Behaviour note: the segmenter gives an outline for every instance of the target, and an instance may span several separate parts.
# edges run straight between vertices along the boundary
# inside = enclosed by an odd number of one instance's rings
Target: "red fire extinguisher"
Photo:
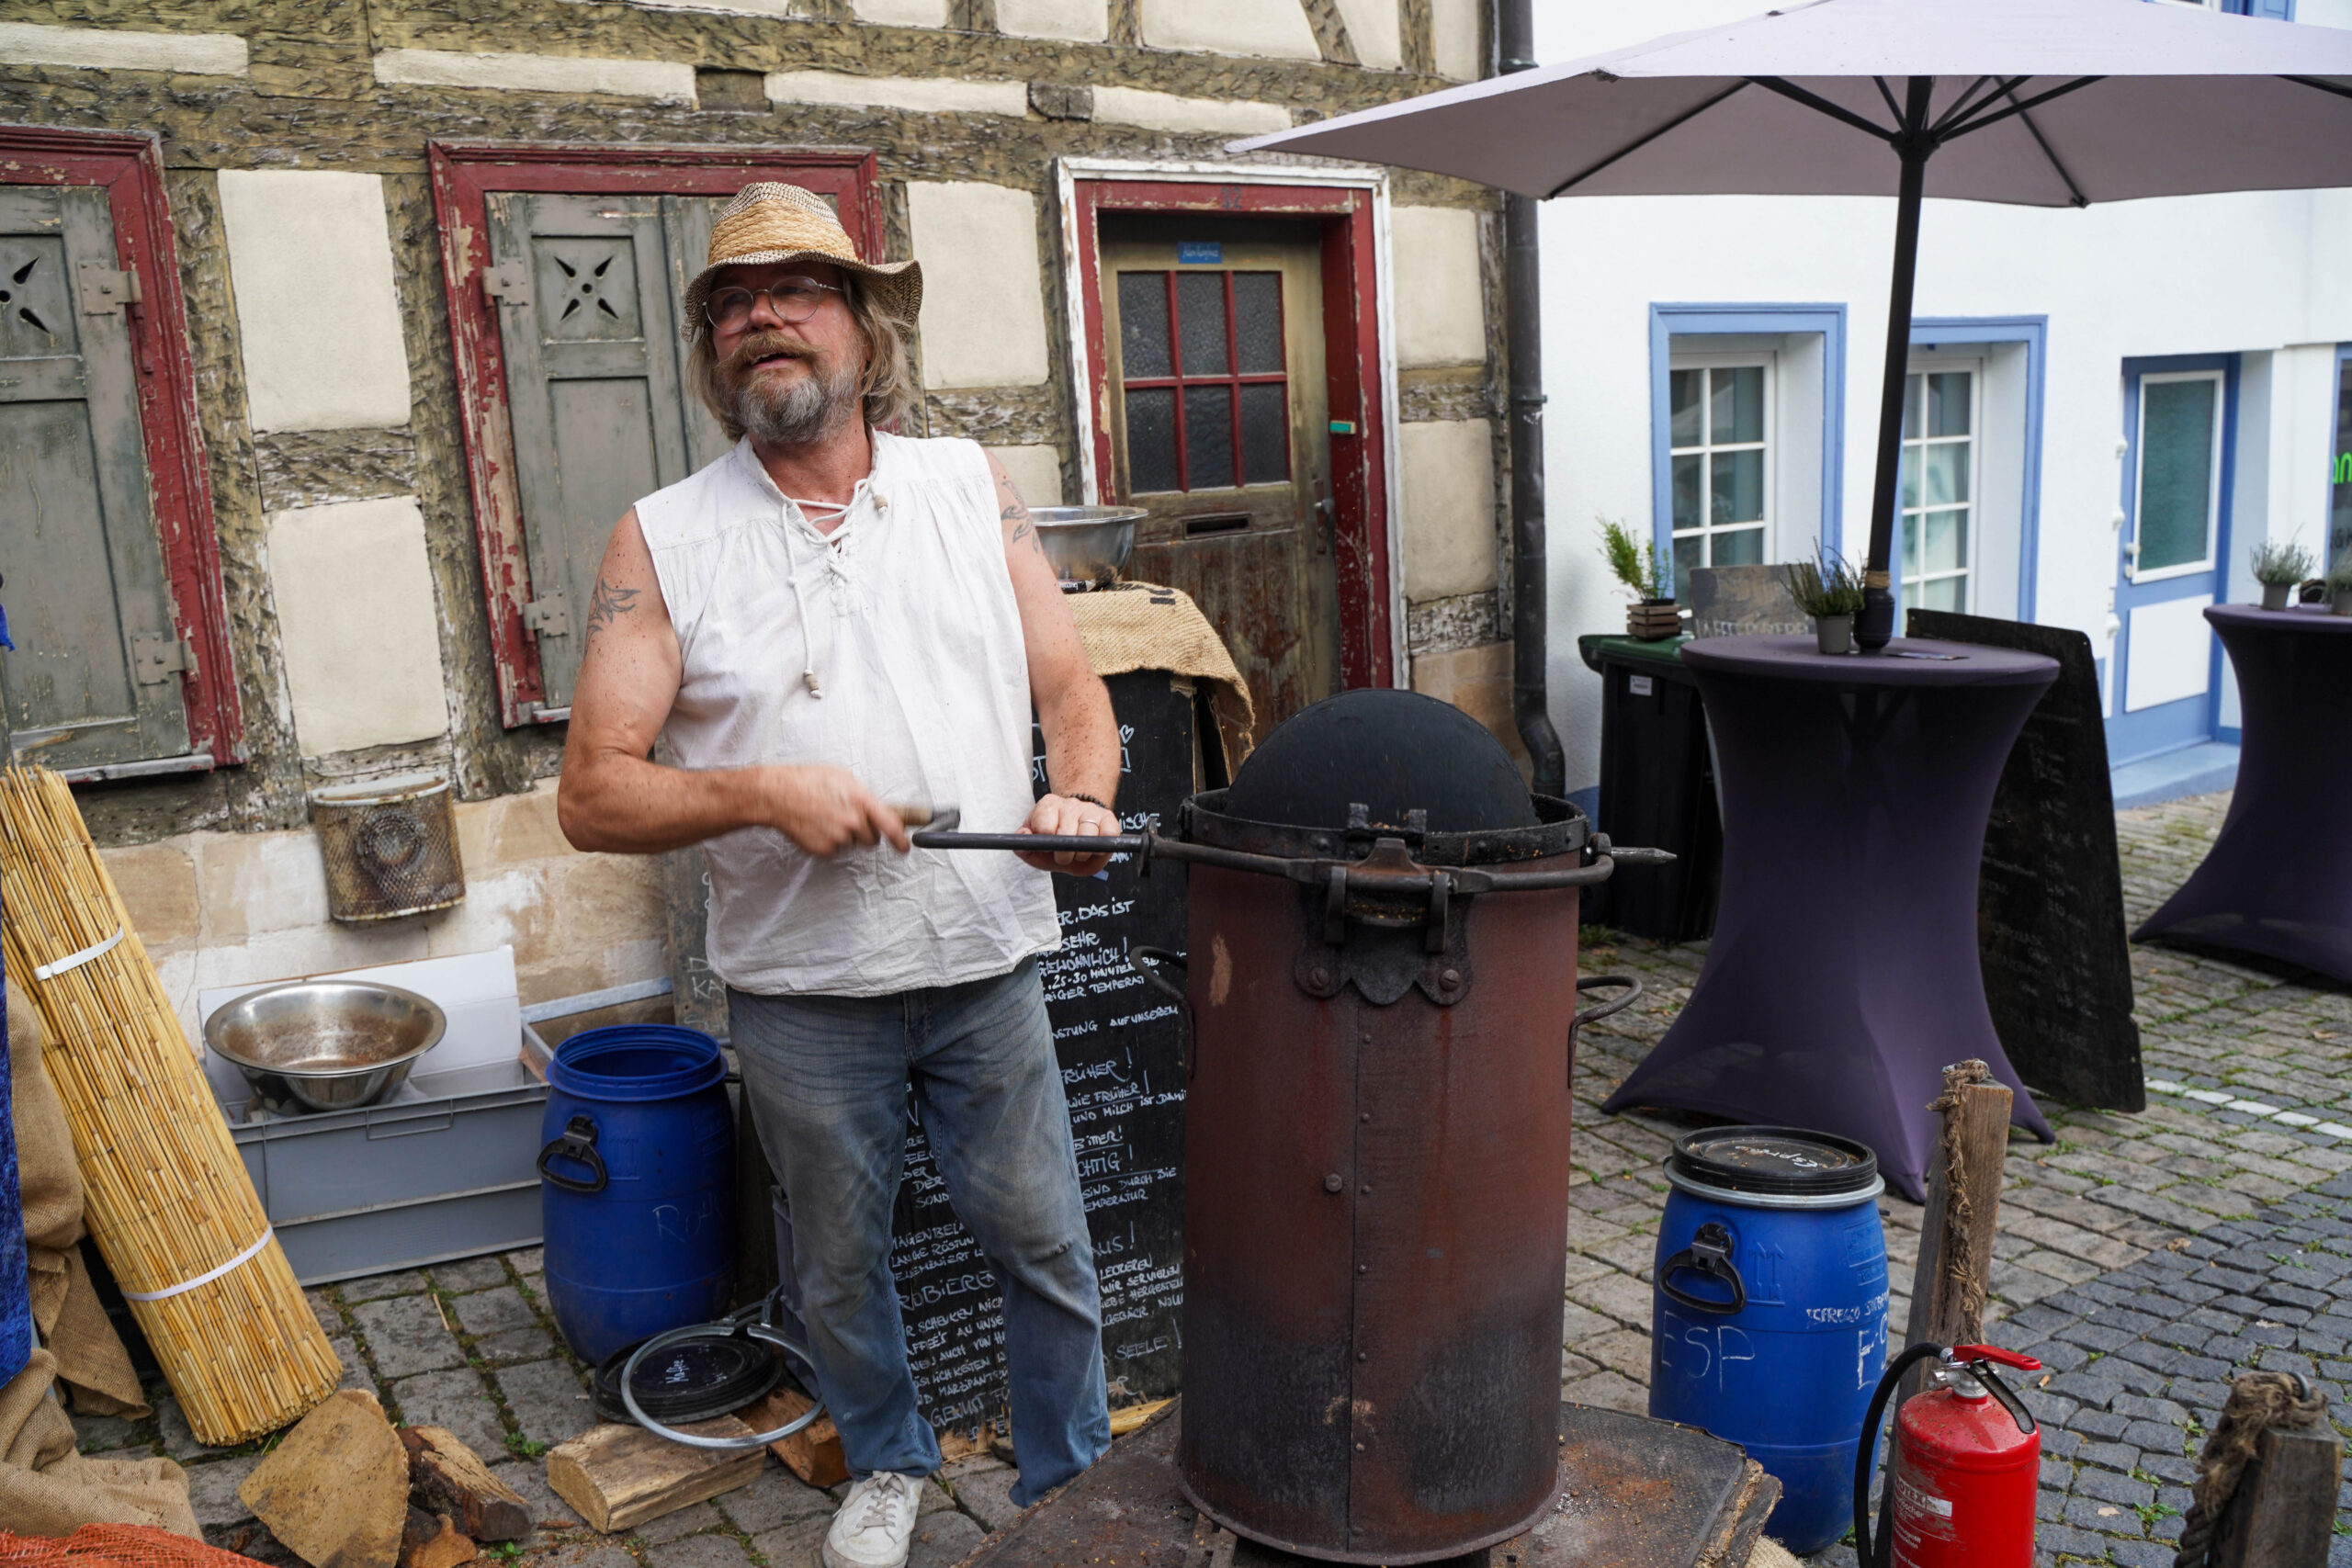
[[[1867,1568],[2029,1568],[2032,1561],[2040,1450],[2040,1436],[2033,1416],[1994,1371],[1995,1364],[2030,1372],[2041,1367],[2035,1359],[1984,1344],[1942,1348],[1923,1343],[1907,1348],[1887,1367],[1871,1403],[1858,1448],[1853,1507],[1858,1562]],[[1875,1547],[1867,1514],[1880,1423],[1894,1389],[1911,1365],[1934,1359],[1927,1388],[1899,1407]]]

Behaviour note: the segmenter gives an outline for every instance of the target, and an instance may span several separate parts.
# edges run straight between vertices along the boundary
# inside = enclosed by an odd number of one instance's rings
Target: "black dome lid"
[[[677,1342],[640,1365],[631,1386],[639,1405],[653,1420],[671,1426],[708,1419],[741,1409],[770,1392],[783,1377],[783,1363],[765,1343],[714,1325],[711,1334]],[[592,1407],[600,1419],[620,1423],[634,1423],[620,1395],[619,1376],[641,1340],[612,1354],[598,1367],[593,1382]]]
[[[1713,1189],[1761,1195],[1819,1197],[1864,1190],[1877,1181],[1878,1168],[1874,1152],[1860,1143],[1828,1134],[1787,1127],[1746,1125],[1703,1129],[1679,1137],[1668,1162],[1668,1171]]]
[[[1412,811],[1426,812],[1425,831],[1463,833],[1536,827],[1539,821],[1532,797],[1510,753],[1486,728],[1453,705],[1420,694],[1385,687],[1350,690],[1307,707],[1275,728],[1249,756],[1235,777],[1222,809],[1235,818],[1269,824],[1324,829],[1344,829],[1352,805],[1363,805],[1370,826],[1407,829]]]

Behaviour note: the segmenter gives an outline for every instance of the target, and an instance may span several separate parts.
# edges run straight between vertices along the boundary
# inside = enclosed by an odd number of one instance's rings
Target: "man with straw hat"
[[[910,850],[903,807],[956,807],[978,830],[1112,835],[1121,755],[1114,720],[1023,505],[1001,466],[969,440],[906,438],[886,430],[918,404],[905,335],[922,302],[918,264],[865,262],[820,197],[789,185],[747,186],[717,218],[707,264],[684,293],[690,379],[737,446],[695,476],[639,501],[611,535],[590,610],[559,799],[562,829],[578,849],[651,853],[698,841],[709,863],[709,962],[729,988],[730,1027],[763,1142],[787,1197],[812,1358],[855,1480],[822,1549],[829,1568],[894,1568],[907,1557],[922,1479],[941,1463],[934,1435],[918,1412],[888,1255],[907,1115],[919,1115],[954,1204],[999,1283],[1023,1506],[1091,1464],[1109,1444],[1097,1286],[1067,1109],[1035,955],[1059,944],[1048,869],[1091,876],[1108,857],[967,855]],[[1032,800],[1032,705],[1051,793]],[[657,736],[667,738],[676,766],[649,761]]]

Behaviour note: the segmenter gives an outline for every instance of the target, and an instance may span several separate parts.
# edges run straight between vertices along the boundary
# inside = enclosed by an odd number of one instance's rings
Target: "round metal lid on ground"
[[[1699,1194],[1764,1207],[1836,1206],[1856,1202],[1884,1190],[1874,1153],[1862,1144],[1832,1134],[1796,1128],[1748,1125],[1702,1129],[1679,1138],[1666,1164],[1666,1175],[1674,1185]]]
[[[638,1370],[631,1388],[640,1407],[653,1419],[665,1424],[691,1424],[739,1410],[772,1391],[783,1377],[783,1363],[767,1344],[714,1323],[711,1334],[668,1346]],[[633,1418],[622,1402],[618,1379],[641,1340],[611,1354],[596,1369],[591,1404],[599,1419],[629,1424]]]

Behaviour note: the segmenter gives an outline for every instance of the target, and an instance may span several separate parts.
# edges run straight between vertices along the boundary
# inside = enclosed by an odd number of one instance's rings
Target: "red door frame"
[[[513,437],[497,311],[481,284],[490,259],[486,198],[491,192],[730,196],[752,180],[783,180],[836,198],[852,235],[871,257],[883,254],[883,224],[873,152],[852,149],[784,149],[730,146],[666,147],[432,141],[428,154],[454,354],[462,429],[503,726],[540,722],[538,705],[545,695],[535,640],[523,623],[523,606],[533,598],[517,486],[512,468]]]
[[[158,526],[174,630],[195,650],[191,667],[181,675],[193,773],[247,761],[241,709],[233,676],[218,544],[181,285],[157,137],[152,133],[76,130],[0,125],[0,184],[98,187],[107,192],[119,267],[136,272],[141,299],[127,307],[153,511]]]
[[[1304,186],[1116,176],[1088,173],[1071,181],[1069,188],[1089,384],[1080,390],[1092,416],[1093,470],[1100,489],[1108,491],[1114,469],[1110,434],[1105,329],[1101,293],[1099,216],[1104,212],[1211,212],[1227,216],[1304,218],[1315,220],[1320,239],[1329,418],[1334,424],[1353,423],[1355,434],[1330,436],[1342,687],[1395,684],[1386,406],[1384,394],[1374,188],[1365,186]]]

